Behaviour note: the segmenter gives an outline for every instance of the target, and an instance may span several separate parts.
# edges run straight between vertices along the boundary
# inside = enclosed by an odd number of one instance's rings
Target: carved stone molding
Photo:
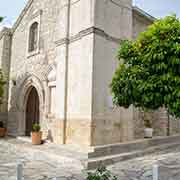
[[[86,36],[90,34],[95,34],[100,36],[110,41],[112,41],[118,44],[122,41],[122,39],[114,37],[110,35],[104,31],[99,28],[95,27],[91,27],[89,28],[88,28],[79,32],[79,33],[75,35],[70,37],[69,39],[65,38],[63,38],[57,41],[55,41],[55,44],[58,46],[68,43],[71,43],[80,39],[81,39]]]

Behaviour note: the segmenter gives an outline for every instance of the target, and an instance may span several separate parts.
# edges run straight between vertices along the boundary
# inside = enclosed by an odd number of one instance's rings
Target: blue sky
[[[162,17],[172,14],[177,14],[178,17],[180,17],[180,0],[134,0],[134,4],[137,6],[141,8],[150,14],[154,16],[159,18]]]
[[[141,8],[150,14],[156,17],[163,17],[170,14],[176,13],[179,18],[180,16],[180,0],[134,0],[134,5],[135,5]],[[3,21],[3,25],[11,26],[14,23],[21,11],[27,1],[28,0],[5,0],[1,2],[0,7],[0,15],[2,16],[6,16],[6,18],[4,22]]]

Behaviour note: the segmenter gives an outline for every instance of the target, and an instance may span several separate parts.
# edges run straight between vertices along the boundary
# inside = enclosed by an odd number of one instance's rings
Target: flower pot
[[[40,145],[42,142],[42,132],[41,131],[39,132],[32,132],[31,134],[32,144],[35,145]]]
[[[5,137],[6,133],[6,128],[0,128],[0,137]]]
[[[147,138],[152,138],[153,136],[153,129],[151,128],[145,128],[144,131],[144,137]]]

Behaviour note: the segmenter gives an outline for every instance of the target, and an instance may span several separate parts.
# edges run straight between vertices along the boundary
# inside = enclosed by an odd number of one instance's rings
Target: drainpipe
[[[67,13],[66,18],[67,16],[66,25],[66,35],[65,39],[66,37],[65,52],[65,87],[64,91],[65,89],[64,102],[64,115],[63,132],[63,144],[66,144],[66,138],[67,132],[66,134],[67,124],[67,117],[68,95],[68,70],[69,72],[68,66],[69,62],[68,64],[69,58],[69,43],[70,27],[70,12],[71,0],[67,0]]]

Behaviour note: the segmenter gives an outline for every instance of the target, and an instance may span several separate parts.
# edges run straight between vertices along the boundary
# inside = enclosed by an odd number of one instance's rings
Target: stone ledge
[[[164,137],[157,137],[152,139],[148,139],[138,140],[126,143],[120,143],[107,145],[99,146],[95,146],[93,152],[88,153],[88,157],[87,168],[89,169],[93,169],[97,167],[100,164],[108,165],[116,163],[116,162],[130,159],[145,155],[146,154],[161,150],[166,149],[180,145],[179,138],[180,140],[180,135],[174,135],[176,136]]]
[[[114,37],[110,35],[103,30],[99,28],[95,27],[91,27],[86,29],[85,29],[81,31],[75,35],[71,36],[68,38],[64,38],[60,39],[57,41],[55,41],[56,46],[59,46],[64,44],[68,44],[74,42],[83,38],[84,37],[85,37],[90,34],[94,34],[102,37],[109,41],[111,41],[118,44],[122,42],[122,39]]]
[[[94,150],[93,152],[88,154],[88,157],[91,158],[103,156],[117,154],[129,152],[132,152],[136,150],[142,150],[155,146],[157,146],[170,143],[180,143],[179,141],[180,137],[180,133],[179,135],[177,135],[166,137],[155,137],[151,139],[145,139],[137,140],[129,142],[112,144],[99,146],[93,146]]]
[[[180,146],[180,142],[179,144],[175,143],[169,143],[171,144],[167,144],[158,146],[151,147],[143,150],[134,151],[129,153],[125,153],[113,155],[109,155],[104,157],[88,159],[86,166],[87,169],[94,169],[98,167],[98,166],[102,164],[108,166],[106,165],[111,165],[116,163],[119,162],[128,160],[133,159],[138,157],[142,157],[142,156],[154,153],[158,151],[164,150],[165,149],[169,149],[175,147]]]

